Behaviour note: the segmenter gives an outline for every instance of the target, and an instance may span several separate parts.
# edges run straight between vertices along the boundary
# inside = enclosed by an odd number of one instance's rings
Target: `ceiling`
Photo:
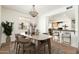
[[[35,6],[37,11],[38,11],[39,14],[44,14],[57,9],[60,8],[67,6],[68,5],[37,5]],[[2,7],[15,10],[23,13],[27,13],[28,15],[29,11],[33,10],[32,9],[32,5],[3,5]]]

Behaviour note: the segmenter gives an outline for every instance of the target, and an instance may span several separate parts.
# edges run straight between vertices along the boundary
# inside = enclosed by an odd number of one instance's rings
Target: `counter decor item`
[[[68,25],[67,27],[66,23],[63,27],[64,27],[64,30],[67,30]]]

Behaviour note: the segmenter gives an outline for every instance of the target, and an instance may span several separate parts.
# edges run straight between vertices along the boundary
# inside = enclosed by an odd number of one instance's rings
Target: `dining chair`
[[[24,54],[26,50],[27,51],[30,53],[33,51],[36,52],[34,51],[35,49],[35,45],[29,40],[31,39],[29,39],[17,34],[16,36],[15,34],[16,39],[15,43],[16,49],[16,53],[20,53],[21,50]]]

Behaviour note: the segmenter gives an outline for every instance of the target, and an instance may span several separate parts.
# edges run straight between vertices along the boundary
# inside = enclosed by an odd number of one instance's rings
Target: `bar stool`
[[[62,34],[62,43],[66,44],[67,45],[71,45],[71,33],[67,32],[66,32]]]
[[[53,31],[53,40],[57,42],[60,42],[60,35],[58,31]]]
[[[55,31],[51,29],[48,29],[49,33],[49,34],[53,36],[53,40],[57,42],[60,42],[60,36],[59,31]]]

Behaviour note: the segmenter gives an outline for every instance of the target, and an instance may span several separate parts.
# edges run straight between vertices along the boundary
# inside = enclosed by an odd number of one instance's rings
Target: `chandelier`
[[[38,14],[38,13],[35,9],[35,5],[33,5],[33,7],[32,11],[29,12],[32,17],[36,17]]]

